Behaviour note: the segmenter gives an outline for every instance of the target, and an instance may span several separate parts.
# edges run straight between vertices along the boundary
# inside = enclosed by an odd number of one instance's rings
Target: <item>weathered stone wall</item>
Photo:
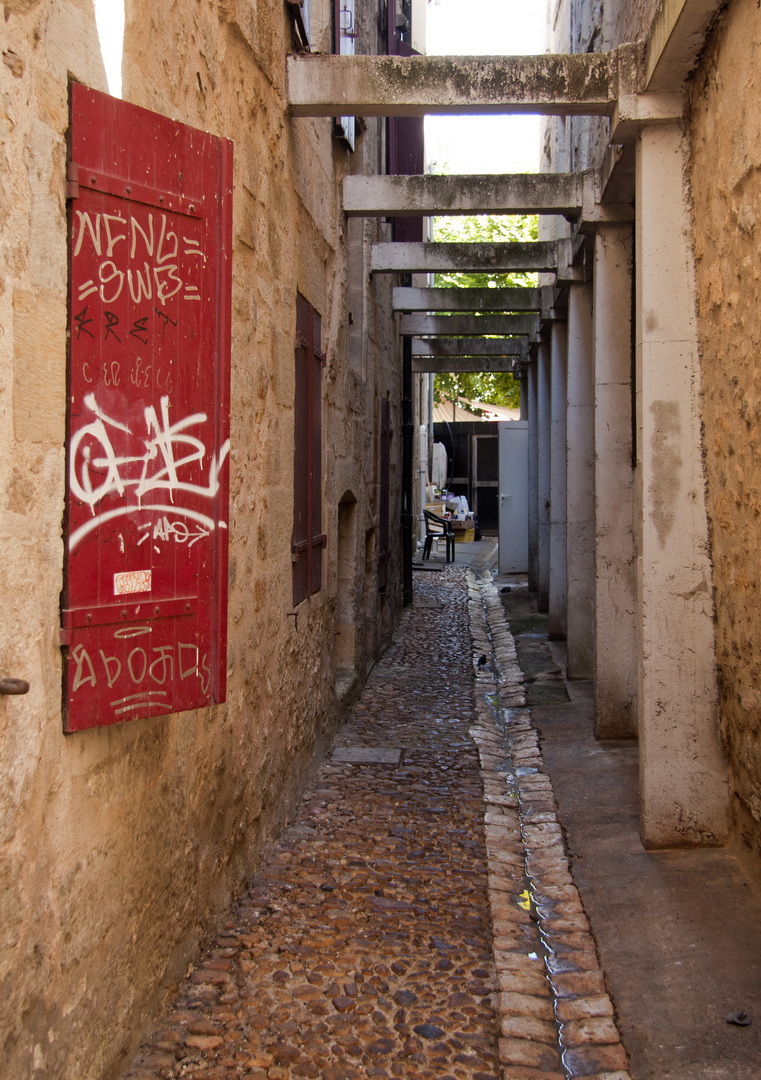
[[[622,43],[645,40],[660,0],[550,0],[548,7],[548,26],[550,35],[567,38],[568,44],[567,51],[578,52],[612,48]]]
[[[615,3],[605,0],[600,4],[595,0],[590,0],[596,7],[602,7],[602,16],[604,32],[604,48],[611,48],[626,42],[642,41],[646,39],[653,19],[662,0],[619,0]]]
[[[703,419],[717,619],[717,658],[720,670],[722,731],[728,753],[736,828],[745,846],[761,859],[761,664],[758,646],[761,630],[759,523],[761,512],[761,452],[759,445],[761,394],[758,353],[761,336],[761,289],[757,250],[761,231],[761,123],[757,106],[761,84],[758,60],[761,37],[761,13],[755,0],[734,0],[715,29],[693,81],[690,107],[691,179],[694,208],[694,244],[697,264],[698,320],[702,359]]]
[[[0,989],[0,1075],[61,1080],[107,1080],[134,1048],[137,1019],[185,967],[221,907],[253,868],[263,845],[281,826],[338,723],[335,635],[337,600],[355,619],[352,648],[341,658],[361,679],[391,630],[398,610],[399,437],[392,441],[391,510],[392,561],[387,593],[377,594],[378,497],[378,397],[390,396],[393,429],[400,432],[397,343],[379,310],[393,283],[373,283],[364,304],[362,362],[349,364],[346,238],[337,182],[348,167],[373,170],[382,159],[380,123],[370,124],[353,159],[331,136],[331,121],[289,120],[284,109],[284,60],[291,34],[281,0],[127,0],[124,98],[235,141],[234,175],[229,645],[227,702],[223,706],[62,736],[59,628],[63,551],[66,316],[65,140],[69,77],[106,90],[91,0],[6,0],[0,26],[0,120],[4,140],[0,168],[0,673],[29,679],[27,697],[0,697]],[[323,589],[292,613],[291,560],[295,303],[299,290],[323,316],[324,380]],[[339,502],[357,503],[343,519],[342,550],[353,570],[337,572]],[[312,0],[313,15],[326,39],[326,13]]]
[[[550,52],[569,53],[608,51],[623,43],[646,40],[652,20],[658,7],[658,0],[556,0],[548,6],[547,42]],[[609,123],[607,119],[581,117],[550,118],[544,123],[543,167],[552,170],[579,170],[598,165],[608,146]]]

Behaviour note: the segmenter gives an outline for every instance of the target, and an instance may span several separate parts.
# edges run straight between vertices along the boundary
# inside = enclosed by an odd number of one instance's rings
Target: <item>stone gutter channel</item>
[[[631,1080],[628,1063],[598,960],[594,939],[572,877],[550,778],[545,771],[538,736],[525,703],[523,676],[499,594],[488,571],[477,577],[469,569],[467,578],[475,686],[476,725],[469,731],[478,748],[486,808],[485,833],[495,962],[500,989],[497,1006],[500,1028],[499,1052],[503,1080]]]

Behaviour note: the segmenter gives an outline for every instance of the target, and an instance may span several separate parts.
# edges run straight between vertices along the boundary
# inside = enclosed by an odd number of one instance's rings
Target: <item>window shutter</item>
[[[378,567],[378,588],[380,592],[388,586],[389,547],[390,453],[391,432],[390,423],[390,401],[383,397],[380,401],[379,477],[379,544]]]
[[[297,320],[295,362],[294,447],[294,514],[292,544],[293,570],[293,601],[295,607],[309,595],[309,523],[311,499],[310,486],[310,461],[309,417],[311,396],[309,387],[310,379],[309,350],[310,310],[308,303],[299,295],[297,299]]]
[[[69,178],[69,331],[64,579],[61,639],[64,663],[64,728],[67,732],[205,706],[225,699],[227,600],[227,553],[230,345],[232,144],[138,107],[72,83]]]
[[[312,328],[310,364],[312,374],[311,383],[310,437],[311,441],[310,466],[311,499],[310,546],[310,572],[309,589],[310,595],[320,590],[322,585],[322,549],[327,538],[322,534],[321,449],[322,442],[321,425],[321,377],[324,357],[321,352],[321,316],[311,308]]]
[[[322,532],[321,490],[321,377],[323,358],[320,350],[321,320],[319,315],[300,294],[297,298],[297,317],[295,363],[294,444],[294,512],[292,542],[293,577],[293,597],[294,607],[322,588],[322,564],[321,551],[326,539]]]

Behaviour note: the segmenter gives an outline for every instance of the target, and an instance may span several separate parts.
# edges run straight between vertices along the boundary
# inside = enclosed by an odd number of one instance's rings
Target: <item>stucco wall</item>
[[[281,0],[127,0],[124,98],[235,141],[234,173],[229,645],[227,703],[213,708],[62,736],[59,632],[63,555],[66,287],[65,134],[68,122],[68,77],[106,90],[91,0],[6,0],[0,26],[0,117],[5,141],[0,163],[0,673],[29,680],[27,697],[0,697],[0,1075],[65,1080],[106,1080],[133,1050],[139,1019],[187,963],[220,908],[255,866],[263,844],[281,826],[339,720],[334,647],[338,503],[349,492],[357,502],[345,547],[354,566],[342,607],[357,614],[352,663],[361,679],[392,627],[400,604],[394,524],[399,518],[399,438],[392,442],[391,510],[392,560],[387,594],[379,597],[376,580],[378,505],[378,396],[391,396],[393,429],[400,432],[397,344],[375,305],[392,288],[390,280],[371,286],[364,315],[364,364],[349,366],[346,252],[337,181],[348,166],[371,169],[380,158],[380,124],[370,126],[354,159],[331,138],[331,121],[289,121],[284,110],[284,60],[291,36]],[[295,307],[297,289],[321,312],[328,363],[324,373],[324,589],[299,607],[298,628],[290,614]]]
[[[761,452],[759,445],[761,390],[758,355],[761,338],[761,293],[758,248],[761,225],[761,123],[759,119],[761,15],[755,0],[734,0],[715,29],[693,82],[690,111],[692,144],[691,179],[694,204],[694,242],[697,264],[698,320],[702,358],[703,421],[717,616],[717,657],[720,670],[722,731],[728,752],[736,826],[744,844],[761,857],[761,661],[758,648],[761,626],[759,523],[761,512]]]

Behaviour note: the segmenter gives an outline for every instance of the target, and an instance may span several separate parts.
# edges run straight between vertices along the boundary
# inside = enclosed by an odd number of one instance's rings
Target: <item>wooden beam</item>
[[[428,288],[394,287],[393,292],[393,306],[395,310],[411,312],[417,311],[428,312],[512,312],[542,311],[542,293],[540,288],[509,287],[500,289],[480,288]]]
[[[464,336],[481,337],[485,335],[499,336],[522,335],[537,335],[539,331],[539,318],[537,314],[527,315],[433,315],[416,313],[404,315],[401,320],[400,331],[403,336],[445,337],[450,336],[460,337]]]
[[[611,115],[618,93],[618,50],[609,53],[545,54],[534,56],[339,56],[327,54],[301,54],[287,56],[288,103],[293,116],[419,116],[435,114],[469,114]]]
[[[383,217],[401,217],[425,215],[495,214],[544,214],[579,215],[582,209],[585,178],[588,184],[594,185],[594,176],[591,172],[567,174],[553,173],[501,175],[413,176],[379,176],[347,175],[343,182],[343,211],[350,216]]]
[[[555,242],[479,243],[380,243],[371,245],[370,273],[418,273],[441,272],[467,273],[524,271],[529,272],[553,272],[558,266],[557,248]]]
[[[497,358],[485,358],[464,357],[454,358],[412,357],[412,373],[451,373],[502,372],[512,373],[514,369],[514,359],[509,357]]]

